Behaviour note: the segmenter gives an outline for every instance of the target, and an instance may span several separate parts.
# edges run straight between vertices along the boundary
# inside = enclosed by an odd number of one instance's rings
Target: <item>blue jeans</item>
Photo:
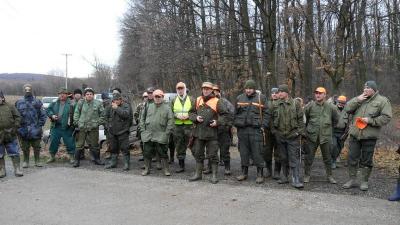
[[[7,152],[7,153],[10,157],[15,156],[19,156],[20,152],[20,149],[16,137],[13,141],[5,144],[0,144],[0,158],[3,158],[5,154],[6,150]]]

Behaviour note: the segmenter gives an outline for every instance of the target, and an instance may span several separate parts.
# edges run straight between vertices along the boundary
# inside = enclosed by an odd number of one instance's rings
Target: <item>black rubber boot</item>
[[[263,167],[257,167],[257,174],[256,183],[259,184],[263,183],[264,181],[263,171]]]
[[[196,164],[196,168],[194,176],[192,176],[189,180],[190,182],[197,181],[202,179],[203,165],[203,163],[201,163],[197,162]]]
[[[300,176],[299,167],[293,167],[292,169],[291,167],[292,173],[292,183],[291,185],[296,188],[301,189],[299,188],[304,188],[304,186],[302,182],[300,182]]]
[[[211,164],[210,160],[207,160],[207,166],[206,170],[203,171],[203,174],[210,174],[212,172],[211,169]]]
[[[224,161],[224,165],[225,169],[224,171],[224,175],[229,176],[231,175],[231,172],[230,161]]]
[[[124,154],[124,165],[123,170],[126,171],[130,170],[130,153],[126,154]]]
[[[169,159],[168,162],[169,164],[173,164],[174,162],[175,153],[175,149],[170,149]]]
[[[289,183],[288,177],[289,173],[288,168],[285,164],[282,164],[282,173],[280,177],[280,180],[277,182],[280,184],[284,184]]]
[[[212,163],[211,168],[212,172],[212,176],[210,181],[213,185],[214,184],[218,183],[218,179],[217,175],[218,171],[218,164],[216,163]]]
[[[76,150],[75,153],[75,161],[73,165],[74,168],[75,166],[75,168],[80,166],[80,159],[82,150]]]
[[[179,159],[179,168],[174,172],[179,173],[184,172],[185,168],[185,160],[183,159]]]
[[[100,159],[100,152],[99,150],[95,152],[93,151],[91,151],[91,153],[93,158],[92,162],[93,161],[95,165],[104,165],[104,161],[103,163]]]
[[[243,181],[247,179],[248,175],[248,166],[242,166],[242,174],[235,178],[239,181]]]
[[[266,169],[265,178],[267,178],[271,177],[273,172],[272,171],[272,161],[268,162],[266,162],[266,167],[265,167]]]
[[[274,173],[273,178],[275,180],[279,180],[280,178],[281,167],[281,163],[277,161],[275,161],[274,169]]]

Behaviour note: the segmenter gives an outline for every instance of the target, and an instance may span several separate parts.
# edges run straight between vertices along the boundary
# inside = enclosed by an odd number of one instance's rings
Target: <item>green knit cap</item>
[[[247,80],[245,83],[244,88],[247,89],[256,89],[256,82],[253,80]]]

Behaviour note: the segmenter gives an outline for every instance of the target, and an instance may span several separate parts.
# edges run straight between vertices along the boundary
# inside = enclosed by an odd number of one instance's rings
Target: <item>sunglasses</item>
[[[156,95],[155,98],[162,98],[162,96]]]

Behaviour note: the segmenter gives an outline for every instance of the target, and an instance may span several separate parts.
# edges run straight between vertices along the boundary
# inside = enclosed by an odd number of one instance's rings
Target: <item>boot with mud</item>
[[[248,166],[242,166],[242,174],[236,177],[237,180],[239,181],[243,181],[247,179],[248,177]]]
[[[203,167],[203,163],[197,162],[196,163],[196,167],[194,176],[193,176],[190,178],[189,179],[190,182],[201,180],[202,180]]]

